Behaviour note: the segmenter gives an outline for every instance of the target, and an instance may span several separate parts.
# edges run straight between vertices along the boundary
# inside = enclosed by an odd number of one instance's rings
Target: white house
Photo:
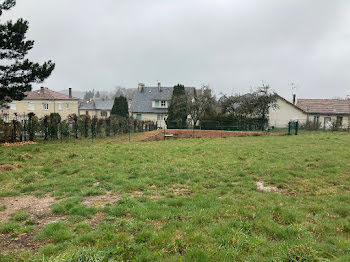
[[[270,127],[279,128],[287,128],[290,121],[299,121],[301,124],[306,122],[307,120],[307,115],[306,111],[296,105],[295,104],[276,94],[277,98],[277,107],[276,109],[270,108],[269,117],[269,125]],[[295,101],[295,96],[294,98],[294,103]]]

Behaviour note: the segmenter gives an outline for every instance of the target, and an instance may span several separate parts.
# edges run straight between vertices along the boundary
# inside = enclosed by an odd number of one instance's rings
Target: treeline
[[[95,93],[95,90],[86,91],[84,95],[83,101],[86,102],[91,100],[95,98],[99,98],[107,100],[112,100],[116,97],[118,97],[122,96],[127,98],[127,100],[132,100],[137,90],[136,88],[126,88],[118,86],[113,89],[115,90],[110,92],[108,91],[96,91]]]
[[[167,122],[172,122],[176,121],[180,123],[188,125],[197,126],[200,121],[205,121],[210,120],[214,121],[237,120],[260,120],[264,123],[267,123],[267,119],[270,108],[277,108],[277,97],[270,87],[265,85],[256,88],[250,93],[243,95],[238,94],[229,96],[225,95],[217,99],[213,93],[209,86],[204,86],[200,89],[186,90],[183,85],[176,85],[174,89],[169,109]]]

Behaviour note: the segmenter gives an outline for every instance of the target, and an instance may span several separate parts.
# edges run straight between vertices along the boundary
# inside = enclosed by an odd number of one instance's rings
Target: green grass
[[[346,133],[324,133],[318,132],[298,136],[225,138],[211,139],[190,139],[144,143],[121,143],[112,139],[83,140],[60,143],[53,142],[21,147],[0,148],[0,164],[18,165],[18,169],[0,173],[0,198],[21,195],[53,196],[60,200],[50,208],[53,214],[67,216],[65,221],[38,226],[35,240],[42,246],[38,253],[0,254],[0,261],[42,261],[44,256],[47,261],[95,261],[179,261],[350,261],[350,136]],[[119,201],[101,208],[93,208],[84,204],[83,199],[108,193],[121,196]],[[10,221],[0,224],[0,234],[14,234],[29,221],[22,213],[11,216]],[[263,193],[256,190],[256,183],[259,179],[278,188],[278,192]],[[96,214],[104,215],[98,223],[90,224]],[[33,158],[22,158],[29,155]]]
[[[18,211],[20,212],[16,212],[12,214],[11,215],[10,221],[11,220],[19,222],[26,221],[30,216],[31,215],[27,213],[22,211]]]

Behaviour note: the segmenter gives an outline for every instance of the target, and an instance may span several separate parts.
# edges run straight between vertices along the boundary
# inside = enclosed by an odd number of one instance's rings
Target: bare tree
[[[216,115],[216,106],[217,102],[215,96],[212,95],[212,91],[208,85],[203,85],[201,89],[197,90],[195,90],[193,97],[189,96],[188,106],[188,110],[189,114],[190,115],[193,122],[193,125],[196,126],[197,122],[201,119],[205,118],[206,117],[211,117],[215,115]]]

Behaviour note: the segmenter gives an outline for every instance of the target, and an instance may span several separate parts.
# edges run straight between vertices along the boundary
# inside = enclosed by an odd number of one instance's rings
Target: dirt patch
[[[17,167],[12,165],[10,165],[4,164],[6,165],[1,165],[0,168],[0,172],[13,171],[11,170],[17,169]]]
[[[101,195],[85,197],[84,198],[83,204],[88,206],[91,207],[103,207],[109,204],[112,205],[114,204],[122,198],[122,196],[117,194],[113,194],[112,192],[107,192],[107,194],[103,195]]]
[[[167,139],[195,138],[217,138],[236,137],[259,136],[265,136],[270,135],[277,136],[281,136],[284,134],[276,133],[257,132],[239,131],[227,131],[205,130],[188,130],[173,129],[169,130],[166,130],[165,134],[169,136],[165,138]],[[164,140],[164,130],[157,130],[155,131],[147,132],[137,137],[137,141],[143,142],[150,141],[159,141]]]
[[[14,238],[9,234],[0,234],[0,251],[4,253],[5,254],[9,254],[22,252],[27,251],[31,251],[35,252],[40,249],[42,245],[40,242],[36,241],[33,239],[37,231],[33,231],[33,232],[22,234]]]
[[[50,206],[56,202],[58,202],[52,197],[43,197],[41,198],[33,196],[28,196],[24,197],[9,197],[0,199],[0,205],[6,205],[6,210],[0,212],[0,222],[7,222],[13,212],[23,211],[30,214],[30,219],[34,222],[37,227],[34,231],[27,233],[21,234],[14,238],[11,234],[0,234],[0,250],[5,253],[9,253],[26,251],[31,250],[34,252],[40,248],[42,244],[40,242],[33,240],[34,237],[40,230],[44,225],[54,222],[65,220],[65,216],[51,214]]]
[[[107,214],[105,213],[96,213],[92,218],[87,221],[87,222],[92,228],[96,228],[107,216]]]
[[[21,146],[29,145],[33,145],[37,144],[37,142],[29,141],[27,141],[25,142],[8,143],[4,143],[3,146],[6,147]]]
[[[58,219],[51,214],[50,206],[56,202],[58,202],[52,197],[43,197],[41,198],[33,196],[27,196],[25,197],[9,197],[0,199],[0,206],[5,205],[7,210],[0,212],[0,222],[7,221],[10,217],[11,214],[18,211],[22,211],[26,212],[31,215],[32,220],[40,222],[40,224],[45,224],[53,219]]]
[[[264,181],[260,180],[257,183],[256,181],[257,190],[263,192],[276,192],[280,190],[275,186],[265,186]]]
[[[192,190],[185,188],[172,188],[168,190],[170,191],[169,192],[174,194],[176,195],[185,196],[189,196],[193,194],[194,192]]]

